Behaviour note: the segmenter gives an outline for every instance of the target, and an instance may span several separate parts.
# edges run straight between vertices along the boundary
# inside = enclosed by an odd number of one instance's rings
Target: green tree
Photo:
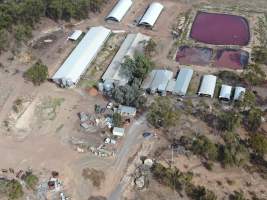
[[[247,66],[247,68],[243,73],[244,80],[249,84],[253,86],[259,85],[263,83],[266,78],[266,74],[265,73],[262,69],[259,64],[255,63]]]
[[[24,73],[24,77],[29,80],[33,82],[34,85],[39,85],[45,81],[48,77],[48,69],[46,65],[42,64],[42,63],[40,60],[37,62]]]
[[[248,110],[255,106],[256,102],[256,97],[254,93],[249,90],[248,90],[243,94],[242,95],[240,101],[236,102],[236,105],[242,110],[240,111]]]
[[[8,32],[6,30],[2,29],[0,29],[0,54],[1,52],[1,51],[5,50],[8,46],[9,45],[8,38]]]
[[[155,102],[153,102],[149,108],[149,110],[147,116],[148,122],[150,123],[157,128],[163,127],[166,128],[171,127],[176,125],[179,119],[180,115],[179,111],[175,109],[175,107],[169,98],[165,97],[158,97],[160,98],[156,98]]]
[[[234,131],[236,127],[238,127],[240,123],[240,118],[239,114],[238,114],[234,112],[222,112],[218,117],[218,124],[217,126],[218,130],[223,131]]]
[[[31,37],[32,28],[29,26],[24,24],[21,24],[17,25],[14,27],[15,37],[18,42],[25,41]]]
[[[113,125],[116,127],[121,127],[123,125],[122,116],[118,113],[114,113],[112,117],[113,121]]]
[[[253,62],[261,64],[266,64],[267,62],[267,48],[264,46],[256,46],[252,48],[252,56],[251,54],[252,60]]]
[[[22,197],[24,193],[22,187],[22,185],[16,180],[14,179],[8,182],[6,187],[6,191],[8,195],[9,200],[11,200],[18,199]]]
[[[136,54],[134,57],[134,58],[127,57],[123,63],[122,62],[121,73],[130,78],[130,80],[138,79],[143,80],[146,76],[151,70],[153,66],[153,62],[147,57],[142,54]]]
[[[250,140],[250,144],[252,148],[255,152],[261,156],[262,156],[267,153],[267,140],[266,136],[262,135],[264,134],[257,133],[256,134],[252,134],[252,137],[251,135],[249,142]]]
[[[144,54],[147,56],[152,56],[152,55],[156,50],[157,46],[156,42],[152,39],[150,39],[145,45],[144,50]]]
[[[25,180],[24,180],[27,186],[33,190],[35,190],[39,180],[37,176],[31,173],[29,173],[25,178]]]
[[[263,112],[258,108],[252,107],[254,108],[250,109],[248,114],[247,121],[247,126],[248,130],[253,131],[257,131],[258,129],[261,125],[261,118],[263,114]]]
[[[192,147],[191,145],[191,149],[195,155],[196,154],[203,156],[207,159],[212,160],[216,160],[218,156],[218,150],[217,146],[213,143],[205,136],[198,136],[193,142]]]

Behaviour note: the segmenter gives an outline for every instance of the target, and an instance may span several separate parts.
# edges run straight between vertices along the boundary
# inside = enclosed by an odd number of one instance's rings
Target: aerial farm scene
[[[267,0],[41,0],[0,0],[0,200],[187,200],[267,200]]]

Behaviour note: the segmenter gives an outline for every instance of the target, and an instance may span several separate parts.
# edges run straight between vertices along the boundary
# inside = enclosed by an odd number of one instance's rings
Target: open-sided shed
[[[69,56],[54,75],[51,79],[58,84],[63,87],[69,87],[75,85],[79,80],[81,76],[88,68],[108,38],[112,31],[102,26],[93,27],[89,30],[81,41],[78,45],[72,52]]]
[[[106,18],[106,20],[113,20],[119,22],[121,21],[124,16],[130,8],[133,2],[131,1],[133,0],[119,0],[116,4],[112,10]]]
[[[154,26],[155,23],[162,11],[164,7],[163,5],[157,2],[153,2],[148,8],[143,16],[140,21],[139,24],[140,25],[150,26],[150,27]]]
[[[216,85],[216,83],[217,77],[213,75],[204,75],[202,80],[201,85],[199,90],[198,95],[203,96],[208,96],[212,98],[213,97]]]

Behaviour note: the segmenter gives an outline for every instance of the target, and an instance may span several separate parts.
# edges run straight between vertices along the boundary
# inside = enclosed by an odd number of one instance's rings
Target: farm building
[[[106,18],[106,20],[113,20],[119,22],[121,21],[124,16],[130,8],[133,2],[131,1],[133,0],[119,0],[116,4],[115,6]]]
[[[117,111],[119,113],[123,116],[132,117],[136,115],[136,108],[134,107],[119,105],[119,107]]]
[[[231,97],[232,86],[227,85],[223,84],[222,84],[220,92],[219,99],[223,100],[227,100],[229,101]]]
[[[132,58],[137,51],[142,52],[145,44],[145,43],[141,41],[147,41],[151,38],[147,36],[140,33],[136,33],[138,34],[129,34],[124,41],[111,63],[102,77],[102,79],[104,82],[104,89],[105,87],[105,83],[108,79],[110,81],[108,82],[113,82],[118,85],[123,85],[127,84],[129,78],[120,73],[121,65],[126,55],[127,56]]]
[[[141,19],[139,23],[139,25],[150,26],[150,27],[154,26],[155,23],[162,11],[164,7],[163,6],[163,5],[157,2],[154,2],[151,4],[150,5]]]
[[[212,98],[213,97],[216,85],[216,81],[217,77],[213,75],[204,75],[202,80],[201,85],[199,90],[198,95],[203,96],[208,96]]]
[[[166,92],[174,93],[173,92],[175,87],[176,81],[175,79],[173,79],[169,80],[169,81],[166,88]]]
[[[245,92],[247,90],[243,87],[239,87],[239,86],[235,88],[234,99],[235,100],[240,100],[240,99]]]
[[[175,94],[183,96],[186,95],[187,90],[189,86],[190,82],[192,78],[193,72],[193,70],[188,68],[181,68],[181,69],[177,77],[175,85],[173,92]]]
[[[80,30],[75,30],[68,38],[68,40],[73,40],[74,41],[78,40],[78,39],[82,34],[83,32]]]
[[[152,71],[141,87],[142,89],[147,90],[151,93],[153,94],[157,92],[162,93],[160,94],[165,95],[167,86],[169,82],[172,78],[173,76],[173,72],[168,70],[163,69],[161,70],[152,70]]]
[[[89,30],[81,41],[78,45],[72,52],[62,65],[54,75],[51,79],[58,84],[63,87],[69,87],[75,85],[79,80],[81,76],[88,68],[108,38],[111,33],[111,30],[101,26],[97,27],[93,27]]]
[[[114,136],[119,136],[120,137],[124,136],[125,130],[126,129],[122,128],[114,127],[112,132]]]

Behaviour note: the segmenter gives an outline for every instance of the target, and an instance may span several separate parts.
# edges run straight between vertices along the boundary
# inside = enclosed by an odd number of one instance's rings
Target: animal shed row
[[[152,2],[142,17],[138,24],[141,25],[150,26],[152,27],[155,23],[156,21],[163,9],[163,5],[157,2]],[[106,20],[113,20],[119,22],[120,22],[132,5],[133,4],[132,0],[119,0],[111,11],[106,18]]]
[[[110,35],[111,34],[111,30],[101,26],[97,27],[93,27],[89,30],[81,41],[57,71],[52,78],[53,81],[62,87],[70,87],[76,85],[82,75],[89,67],[92,62],[99,52]],[[145,44],[150,38],[150,37],[140,33],[134,34],[128,34],[126,38],[102,77],[103,81],[111,84],[115,83],[118,85],[124,85],[128,82],[128,78],[120,73],[121,65],[125,57],[133,57],[136,52],[142,52]]]
[[[142,89],[146,90],[153,94],[158,92],[164,95],[168,92],[177,95],[181,96],[185,96],[189,87],[189,85],[193,75],[193,70],[189,68],[181,68],[181,69],[176,79],[173,79],[173,72],[165,69],[153,70],[146,79],[142,85]],[[204,75],[202,79],[200,87],[198,93],[199,96],[206,96],[213,97],[215,92],[216,84],[217,77],[213,75]],[[223,100],[231,100],[232,88],[233,87],[223,84],[221,88],[219,98]],[[245,92],[245,88],[241,87],[236,87],[233,100],[239,100],[240,96]]]

